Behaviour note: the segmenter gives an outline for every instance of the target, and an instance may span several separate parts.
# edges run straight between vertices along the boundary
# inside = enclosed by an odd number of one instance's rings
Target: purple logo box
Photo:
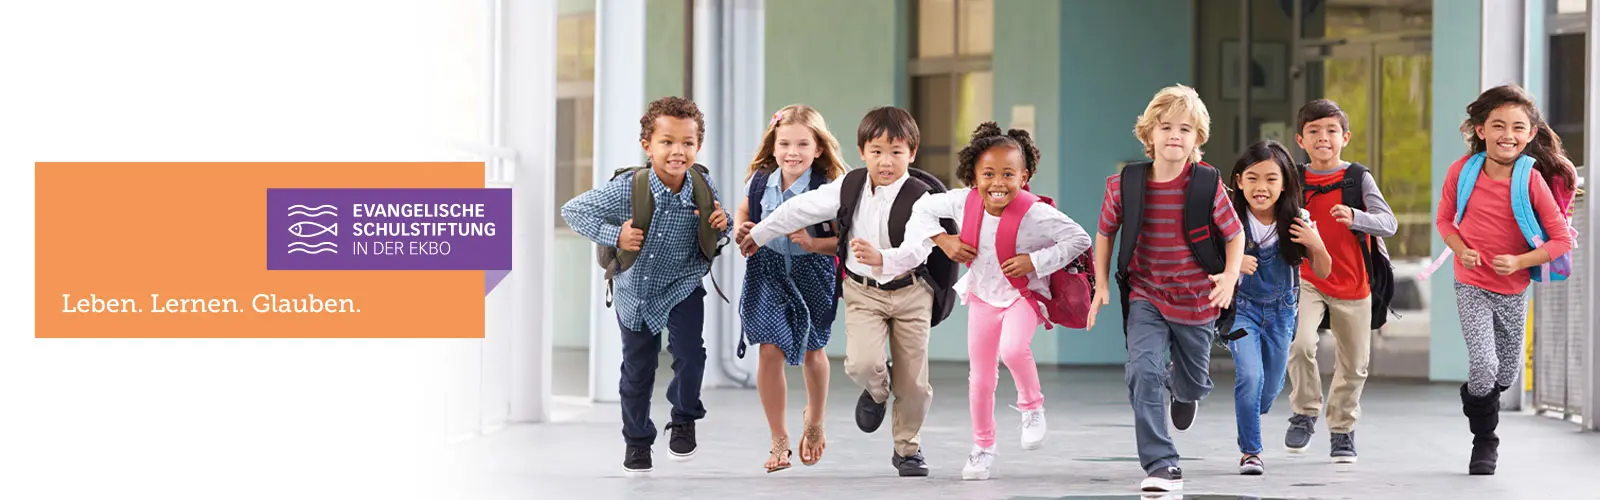
[[[270,188],[267,193],[267,265],[269,270],[511,270],[512,240],[512,193],[510,189],[340,189]]]

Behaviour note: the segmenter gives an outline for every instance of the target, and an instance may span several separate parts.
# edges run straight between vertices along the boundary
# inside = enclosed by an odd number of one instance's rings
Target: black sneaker
[[[674,461],[681,462],[687,462],[693,458],[697,450],[697,444],[695,434],[695,425],[693,421],[686,422],[672,422],[665,427],[671,434],[669,445],[669,458]]]
[[[1264,472],[1264,464],[1261,458],[1257,455],[1245,455],[1240,462],[1240,475],[1262,475]]]
[[[1318,417],[1294,414],[1289,419],[1290,425],[1285,436],[1285,445],[1288,452],[1297,454],[1302,453],[1309,446],[1309,442],[1314,432],[1314,426]]]
[[[653,468],[651,452],[651,448],[647,446],[642,446],[630,445],[626,447],[625,458],[623,464],[624,470],[627,475],[642,475],[651,472]]]
[[[1169,414],[1173,427],[1180,432],[1184,432],[1190,429],[1195,420],[1198,408],[1198,401],[1194,402],[1181,402],[1173,397],[1169,406]]]
[[[1152,472],[1141,482],[1141,490],[1147,492],[1177,492],[1182,490],[1183,482],[1181,469],[1178,467],[1165,467]]]
[[[863,390],[858,399],[855,414],[855,419],[859,429],[864,432],[869,433],[875,432],[881,425],[887,412],[887,401],[880,403],[875,401],[869,391]]]
[[[892,464],[898,471],[899,476],[904,477],[921,477],[929,475],[929,468],[921,451],[921,449],[909,456],[902,456],[897,453],[895,453],[892,459]]]
[[[1334,463],[1353,463],[1357,462],[1357,455],[1352,432],[1348,433],[1331,433],[1331,447],[1330,456]]]

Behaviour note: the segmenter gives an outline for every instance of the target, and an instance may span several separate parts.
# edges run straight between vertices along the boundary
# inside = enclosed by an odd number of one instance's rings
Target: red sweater
[[[1459,226],[1455,224],[1457,203],[1456,188],[1461,170],[1468,157],[1464,157],[1450,166],[1446,177],[1435,225],[1443,239],[1458,234],[1467,247],[1479,253],[1480,263],[1472,269],[1465,269],[1458,255],[1454,267],[1457,281],[1501,294],[1520,294],[1527,288],[1531,280],[1529,272],[1519,271],[1503,277],[1494,271],[1492,261],[1498,255],[1519,255],[1532,250],[1519,228],[1511,208],[1511,179],[1491,179],[1485,171],[1480,173]],[[1530,178],[1530,198],[1549,239],[1540,247],[1555,259],[1572,249],[1572,241],[1567,222],[1543,176],[1535,172]]]

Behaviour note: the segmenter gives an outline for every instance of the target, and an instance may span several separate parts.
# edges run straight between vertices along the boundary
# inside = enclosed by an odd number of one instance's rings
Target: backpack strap
[[[847,172],[841,185],[839,209],[837,213],[835,223],[837,227],[838,242],[837,253],[837,267],[836,271],[840,278],[836,282],[836,297],[842,297],[842,286],[846,263],[849,253],[849,244],[854,214],[867,180],[867,169],[863,168]]]
[[[1364,196],[1364,177],[1370,175],[1370,170],[1362,164],[1352,162],[1345,170],[1344,177],[1340,184],[1342,188],[1341,196],[1343,204],[1359,211],[1366,211]]]
[[[1220,175],[1216,169],[1202,163],[1198,163],[1191,166],[1191,177],[1189,181],[1184,203],[1183,214],[1185,241],[1194,257],[1202,269],[1208,274],[1219,274],[1225,270],[1225,261],[1223,253],[1222,233],[1214,222],[1215,194],[1220,184]]]
[[[1021,191],[1007,206],[1002,214],[995,238],[996,256],[1001,264],[1018,255],[1017,242],[1020,225],[1033,204],[1040,201],[1039,197],[1027,191]],[[1030,278],[1026,276],[1013,277],[1007,276],[1009,282],[1034,311],[1037,317],[1047,330],[1053,329],[1052,322],[1048,320],[1040,305],[1042,298],[1030,288]],[[967,227],[963,225],[963,234],[967,233]],[[978,220],[982,220],[981,213]],[[969,204],[968,213],[971,209]],[[979,204],[981,208],[981,198]]]
[[[982,195],[975,189],[971,189],[967,195],[963,212],[963,216],[959,236],[960,241],[966,245],[977,248],[979,244],[979,237],[984,219],[983,213],[984,209]],[[967,267],[971,268],[971,262],[967,262]]]
[[[1142,227],[1146,182],[1153,163],[1148,161],[1125,165],[1120,175],[1119,186],[1122,214],[1122,223],[1120,229],[1120,241],[1118,252],[1118,265],[1114,278],[1119,287],[1121,309],[1124,322],[1124,334],[1127,335],[1127,323],[1130,306],[1131,286],[1128,282],[1130,266]]]
[[[700,213],[698,228],[698,237],[700,252],[707,262],[713,262],[720,252],[721,247],[726,243],[719,231],[711,225],[710,220],[714,214],[716,201],[707,177],[709,170],[699,164],[694,164],[693,168],[689,169],[688,176],[693,190],[691,194],[697,209]],[[708,270],[714,289],[725,303],[731,303],[721,289],[715,278],[714,274]]]
[[[1120,281],[1126,279],[1133,256],[1139,234],[1142,230],[1145,191],[1145,187],[1149,172],[1153,164],[1149,162],[1140,162],[1126,165],[1120,175],[1120,194],[1122,213],[1117,273]]]
[[[1455,221],[1458,226],[1463,218],[1467,203],[1475,188],[1476,181],[1480,174],[1486,156],[1483,152],[1468,156],[1458,176],[1456,203],[1457,207]]]
[[[748,190],[747,196],[749,212],[749,222],[754,223],[760,223],[762,212],[761,204],[764,197],[765,187],[769,179],[771,171],[764,168],[758,170],[752,175],[750,186]]]
[[[930,186],[908,173],[908,177],[896,195],[889,214],[889,234],[891,247],[899,247],[903,243],[905,234],[905,227],[910,218],[915,203],[932,190]]]

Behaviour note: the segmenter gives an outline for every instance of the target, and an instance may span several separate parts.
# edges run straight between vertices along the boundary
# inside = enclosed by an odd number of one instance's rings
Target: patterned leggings
[[[1508,386],[1513,383],[1522,363],[1526,317],[1526,292],[1512,295],[1499,294],[1457,281],[1455,285],[1461,326],[1468,351],[1469,371],[1468,392],[1474,396],[1486,396],[1497,386]]]

